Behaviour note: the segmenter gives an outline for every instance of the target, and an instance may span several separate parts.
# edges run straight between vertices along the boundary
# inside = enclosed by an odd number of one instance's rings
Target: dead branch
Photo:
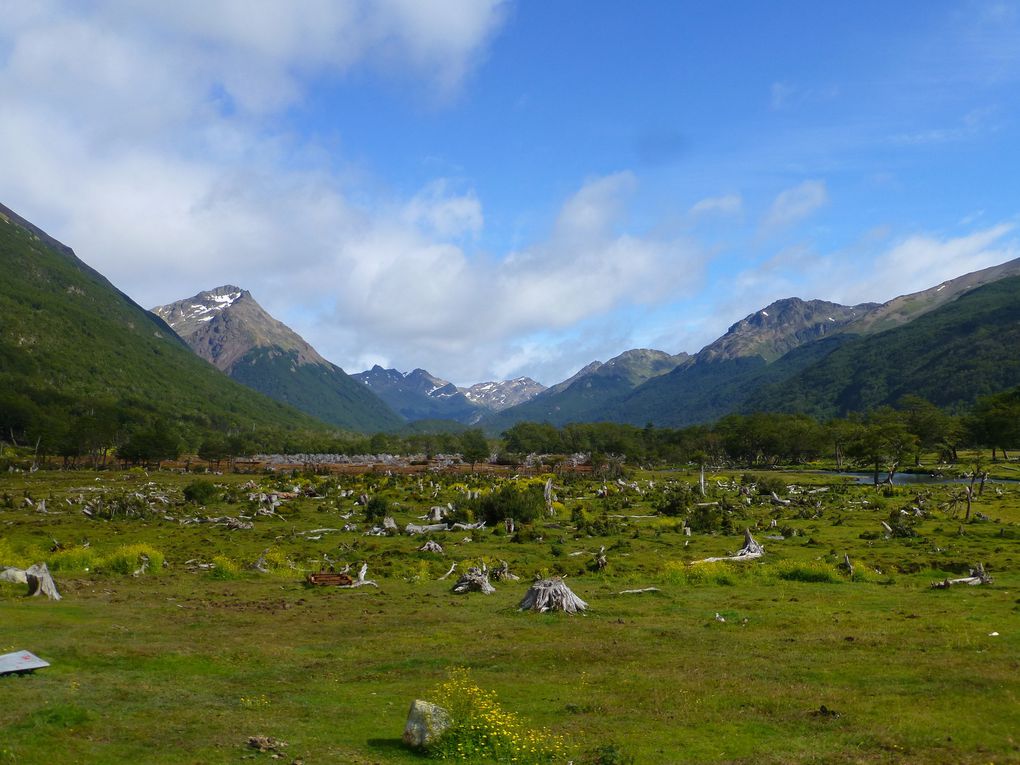
[[[695,562],[698,563],[707,563],[725,561],[735,561],[739,562],[761,558],[764,554],[764,547],[754,540],[749,530],[745,528],[745,538],[744,547],[732,556],[712,557]]]

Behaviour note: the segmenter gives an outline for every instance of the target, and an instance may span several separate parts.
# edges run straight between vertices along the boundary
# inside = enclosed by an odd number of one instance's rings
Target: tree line
[[[112,401],[80,402],[64,417],[46,416],[43,408],[35,418],[11,391],[0,395],[0,454],[41,455],[59,458],[66,466],[155,463],[190,454],[212,462],[264,453],[404,454],[413,455],[461,454],[467,462],[477,463],[496,453],[500,461],[513,463],[530,454],[553,455],[588,454],[605,463],[607,456],[633,464],[729,463],[752,466],[771,466],[829,458],[840,468],[849,463],[892,472],[919,461],[922,453],[937,453],[943,462],[955,462],[959,448],[989,448],[993,461],[1020,443],[1020,388],[979,398],[967,412],[948,413],[915,394],[902,397],[895,406],[823,421],[803,414],[775,413],[730,414],[711,424],[672,429],[604,422],[570,424],[558,427],[545,423],[524,422],[513,425],[497,439],[488,439],[480,429],[439,432],[357,434],[343,431],[315,431],[193,423],[125,408]]]

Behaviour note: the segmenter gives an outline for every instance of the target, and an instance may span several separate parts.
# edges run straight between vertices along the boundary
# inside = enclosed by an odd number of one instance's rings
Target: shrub
[[[97,569],[107,572],[128,575],[132,574],[142,566],[142,555],[147,556],[149,560],[148,573],[160,573],[165,557],[163,553],[150,545],[142,543],[120,546],[96,564]]]
[[[785,581],[794,581],[810,583],[825,583],[829,584],[840,583],[844,581],[834,568],[821,562],[807,563],[784,562],[771,567],[778,578]]]
[[[475,500],[471,506],[476,517],[481,517],[491,526],[510,518],[520,523],[529,523],[540,517],[545,510],[543,486],[533,485],[521,488],[513,484],[506,484],[498,489]]]
[[[692,485],[684,481],[670,486],[656,503],[655,508],[657,512],[663,515],[674,517],[685,515],[695,501],[695,494]]]
[[[382,496],[376,495],[370,498],[365,506],[365,515],[366,521],[370,522],[384,519],[389,512],[389,504]]]
[[[100,567],[102,562],[100,557],[93,548],[74,547],[73,548],[63,549],[49,555],[47,559],[47,566],[54,571],[90,571]]]
[[[440,739],[429,747],[428,753],[432,758],[484,762],[533,764],[567,761],[565,739],[548,731],[527,726],[517,714],[503,709],[494,692],[482,689],[473,682],[466,669],[453,669],[447,680],[432,691],[427,697],[450,712],[451,726]]]
[[[214,567],[209,573],[210,577],[217,579],[234,579],[241,573],[241,567],[237,562],[223,555],[215,555],[212,560]]]
[[[218,491],[216,487],[212,482],[199,479],[192,481],[184,487],[183,492],[185,500],[190,503],[198,505],[208,504],[216,498]]]

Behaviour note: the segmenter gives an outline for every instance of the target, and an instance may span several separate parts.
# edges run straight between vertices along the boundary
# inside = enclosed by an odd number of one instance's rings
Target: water
[[[970,482],[970,478],[959,478],[913,473],[897,473],[893,476],[892,485],[949,484],[966,484]],[[874,484],[874,472],[832,472],[824,471],[824,474],[836,477],[844,477],[853,479],[856,483],[870,485]],[[1017,479],[995,479],[989,478],[986,483],[1017,483]],[[886,481],[888,474],[880,471],[879,476],[880,485]]]

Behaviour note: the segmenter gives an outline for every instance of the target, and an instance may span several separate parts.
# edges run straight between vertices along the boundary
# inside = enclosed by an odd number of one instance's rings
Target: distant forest
[[[989,449],[992,461],[1020,443],[1020,387],[980,398],[966,413],[951,414],[916,395],[903,396],[894,407],[881,407],[862,414],[824,420],[801,414],[763,413],[726,415],[711,425],[696,425],[677,429],[609,423],[579,423],[558,427],[545,423],[517,423],[502,433],[500,439],[487,439],[480,429],[393,433],[360,434],[338,431],[289,429],[274,427],[212,429],[159,416],[139,424],[136,412],[111,402],[78,403],[61,418],[14,392],[0,393],[0,468],[51,457],[66,467],[100,467],[157,463],[190,454],[214,463],[259,454],[391,454],[414,455],[460,454],[471,464],[494,458],[502,464],[518,464],[531,454],[554,455],[543,461],[553,470],[569,455],[585,453],[596,471],[626,465],[701,464],[734,464],[765,467],[829,459],[839,468],[852,465],[893,472],[920,461],[921,455],[935,453],[943,463],[957,462],[959,448]]]

